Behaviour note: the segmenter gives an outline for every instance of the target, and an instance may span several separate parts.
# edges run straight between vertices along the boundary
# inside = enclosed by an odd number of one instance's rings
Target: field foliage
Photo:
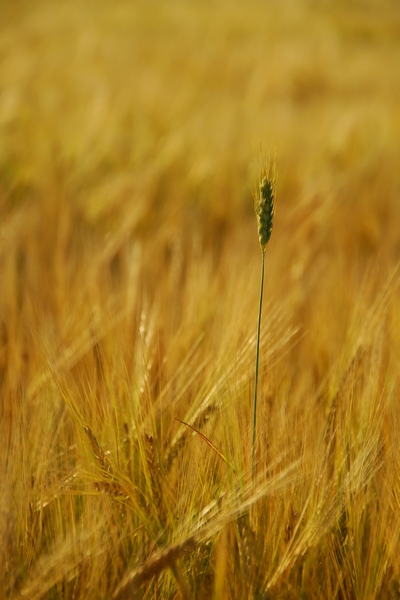
[[[0,598],[37,600],[76,599],[347,599],[400,598],[400,7],[398,1],[226,0],[1,1],[0,12]],[[254,478],[251,466],[251,426],[258,297],[261,259],[252,196],[267,158],[277,156],[277,211],[266,257]]]

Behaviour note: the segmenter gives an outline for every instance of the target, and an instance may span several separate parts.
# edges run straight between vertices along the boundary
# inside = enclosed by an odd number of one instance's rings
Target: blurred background
[[[344,211],[350,215],[357,203],[357,231],[371,250],[386,238],[388,195],[398,194],[400,79],[398,75],[400,36],[400,12],[397,2],[260,1],[243,2],[218,0],[204,2],[176,0],[168,3],[135,1],[25,2],[2,2],[0,53],[1,191],[11,204],[38,195],[49,183],[49,175],[63,180],[64,190],[87,223],[103,224],[127,205],[135,206],[143,226],[160,228],[175,219],[182,210],[198,212],[221,234],[240,217],[247,218],[251,212],[251,194],[261,158],[277,153],[279,220],[284,221],[291,206],[331,194],[347,197]],[[370,184],[382,186],[377,200]]]

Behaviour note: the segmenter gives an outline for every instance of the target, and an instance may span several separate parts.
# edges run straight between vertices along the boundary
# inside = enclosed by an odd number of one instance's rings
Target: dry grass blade
[[[176,420],[185,425],[191,429],[199,435],[211,448],[225,463],[226,464],[236,473],[236,469],[234,465],[228,460],[222,452],[218,450],[212,442],[201,432],[197,429],[191,425],[175,417]]]

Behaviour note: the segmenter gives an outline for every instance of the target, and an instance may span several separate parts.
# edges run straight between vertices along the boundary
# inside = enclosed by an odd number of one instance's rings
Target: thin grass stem
[[[260,289],[259,307],[258,318],[256,349],[255,370],[254,391],[253,410],[252,433],[252,473],[253,479],[255,474],[255,455],[256,433],[257,411],[257,398],[258,386],[259,364],[260,331],[261,331],[262,304],[263,300],[264,275],[265,267],[265,252],[262,252],[261,280]]]

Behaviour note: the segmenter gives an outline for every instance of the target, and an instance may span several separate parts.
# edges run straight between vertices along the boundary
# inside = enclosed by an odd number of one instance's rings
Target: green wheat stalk
[[[255,197],[254,208],[256,214],[260,247],[262,256],[261,269],[261,279],[259,305],[257,332],[255,369],[254,393],[253,410],[252,433],[252,473],[254,478],[255,468],[255,449],[256,433],[257,411],[257,398],[259,365],[259,354],[261,323],[263,294],[265,265],[265,253],[266,247],[271,235],[273,224],[275,205],[274,201],[275,189],[275,181],[270,175],[270,169],[267,169],[261,181],[259,191]]]

